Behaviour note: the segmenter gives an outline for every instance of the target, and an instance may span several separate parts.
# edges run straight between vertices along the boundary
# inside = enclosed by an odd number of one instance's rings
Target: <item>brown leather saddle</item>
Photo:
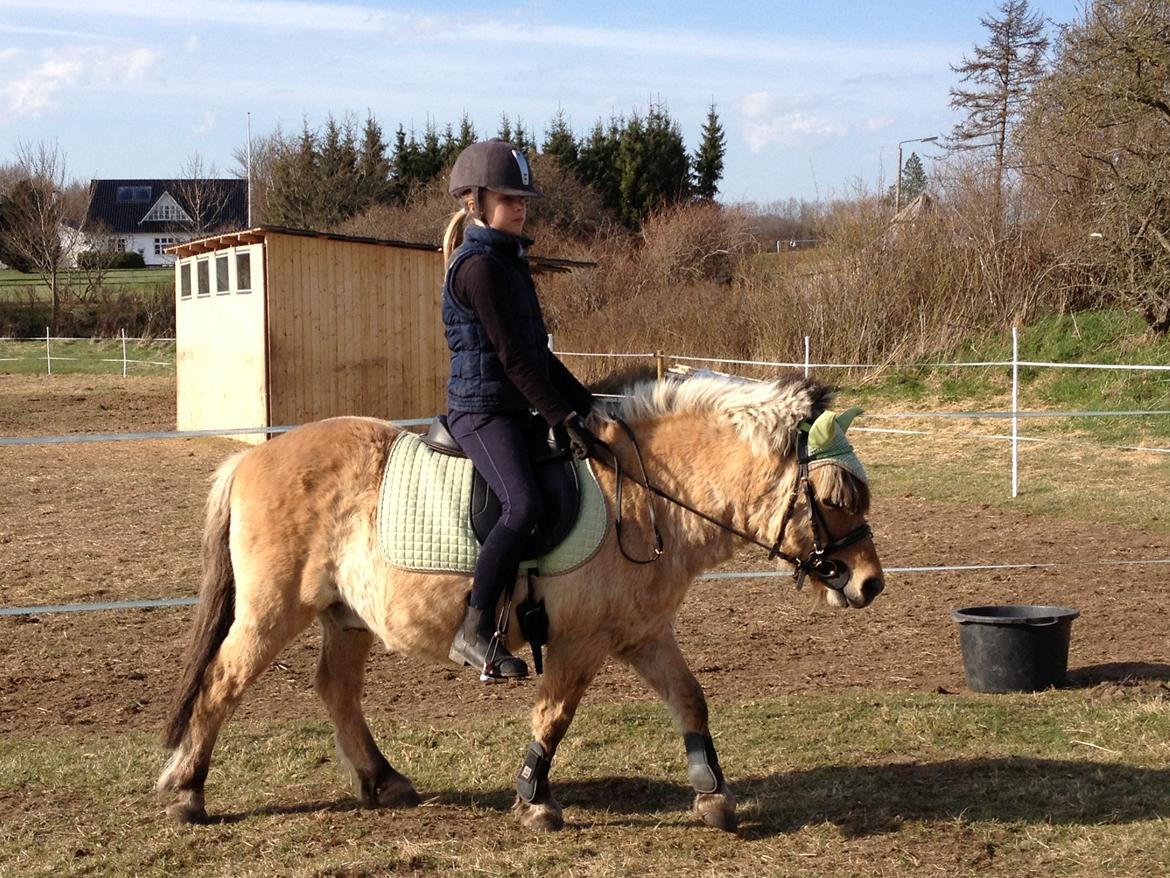
[[[523,557],[529,559],[541,557],[562,542],[575,524],[580,511],[581,489],[577,469],[569,453],[559,447],[552,432],[540,416],[534,416],[527,430],[529,453],[543,502],[544,514],[525,544]],[[470,524],[480,545],[499,519],[502,510],[499,500],[479,471],[474,470],[470,512]],[[445,415],[439,415],[434,418],[427,433],[423,437],[424,443],[436,452],[458,457],[467,457],[449,431]]]

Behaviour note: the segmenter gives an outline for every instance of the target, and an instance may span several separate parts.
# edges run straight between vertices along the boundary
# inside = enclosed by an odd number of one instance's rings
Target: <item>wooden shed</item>
[[[338,415],[367,415],[386,418],[423,418],[444,410],[448,361],[440,310],[443,265],[441,251],[432,245],[342,236],[272,227],[263,227],[185,242],[171,249],[176,256],[177,424],[180,431],[291,425]],[[263,434],[255,434],[248,441],[263,441]]]

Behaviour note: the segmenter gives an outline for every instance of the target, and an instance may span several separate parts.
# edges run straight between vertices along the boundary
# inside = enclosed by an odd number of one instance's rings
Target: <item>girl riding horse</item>
[[[483,679],[518,678],[529,674],[525,662],[510,653],[501,639],[493,610],[502,591],[516,579],[524,543],[542,515],[540,494],[529,457],[527,437],[531,409],[537,410],[549,426],[562,429],[576,457],[583,459],[592,453],[592,437],[581,421],[591,410],[593,397],[548,348],[548,335],[524,251],[533,242],[522,236],[529,198],[540,197],[524,154],[508,142],[493,139],[466,147],[452,167],[449,190],[463,205],[449,221],[442,245],[447,263],[441,311],[451,355],[451,371],[448,386],[448,423],[450,432],[501,501],[501,516],[484,540],[476,565],[465,617],[450,649],[451,660],[479,669]]]

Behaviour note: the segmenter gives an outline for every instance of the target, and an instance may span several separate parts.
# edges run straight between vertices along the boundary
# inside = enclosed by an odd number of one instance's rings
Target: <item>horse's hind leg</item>
[[[335,726],[335,738],[339,755],[354,776],[364,807],[414,807],[420,800],[410,781],[391,766],[377,747],[362,712],[361,703],[366,661],[374,636],[365,629],[346,629],[331,611],[319,615],[323,637],[322,649],[316,677],[316,688]]]
[[[290,609],[282,614],[278,611],[270,617],[258,618],[245,607],[237,607],[237,614],[224,641],[206,671],[184,736],[159,780],[157,788],[177,794],[166,810],[169,816],[185,823],[202,822],[208,819],[204,807],[204,784],[210,765],[212,752],[220,729],[237,706],[244,692],[268,667],[282,648],[312,620],[310,608]]]
[[[683,734],[687,753],[688,777],[696,792],[695,811],[707,825],[730,831],[736,828],[736,800],[724,779],[708,728],[708,711],[703,690],[687,665],[672,632],[666,631],[663,635],[617,657],[633,666],[638,674],[663,700],[671,712],[679,729]]]
[[[539,830],[560,830],[563,826],[562,808],[553,796],[547,778],[557,747],[568,729],[580,700],[607,655],[605,647],[585,640],[559,639],[550,643],[543,680],[532,718],[533,741],[528,750],[516,783],[518,794],[513,810],[522,825]]]

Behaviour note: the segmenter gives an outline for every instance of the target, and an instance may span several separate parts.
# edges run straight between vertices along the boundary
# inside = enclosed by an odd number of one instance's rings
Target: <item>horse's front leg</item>
[[[622,660],[630,664],[638,674],[665,702],[684,738],[688,765],[688,778],[696,792],[694,810],[707,825],[728,831],[736,830],[736,799],[724,779],[708,726],[708,711],[703,690],[689,668],[671,631],[667,629],[662,635],[618,656]]]
[[[532,719],[533,741],[527,752],[516,780],[517,796],[513,811],[523,826],[539,830],[560,830],[563,826],[562,808],[551,793],[548,776],[556,749],[570,725],[581,697],[603,662],[607,652],[605,648],[584,640],[558,640],[550,643],[545,663],[545,671]]]

